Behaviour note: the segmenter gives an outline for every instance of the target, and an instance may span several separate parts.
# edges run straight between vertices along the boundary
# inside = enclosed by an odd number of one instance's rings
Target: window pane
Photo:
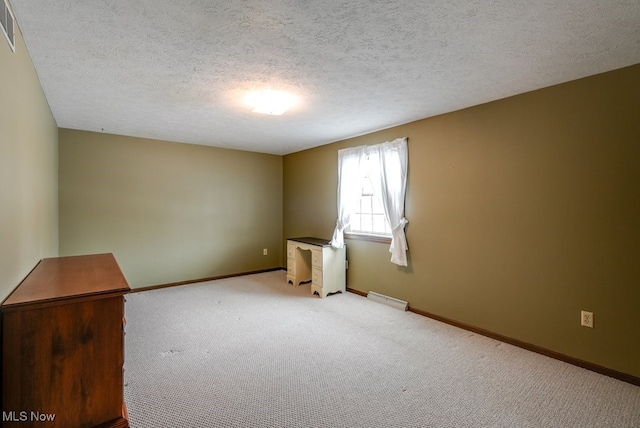
[[[358,208],[357,212],[353,214],[351,224],[347,231],[369,234],[390,234],[390,228],[385,216],[383,207],[379,200],[373,194],[373,188],[369,179],[367,176],[363,176],[361,186],[361,196],[358,204]],[[369,164],[367,170],[372,167],[378,167],[377,161]],[[375,176],[379,173],[376,171],[371,171],[372,176]]]
[[[364,215],[360,218],[362,218],[362,223],[361,230],[364,231],[371,231],[372,229],[372,220],[371,216],[367,215]]]
[[[373,212],[380,213],[384,213],[384,209],[379,199],[374,197],[373,200]]]
[[[385,233],[386,231],[386,220],[384,216],[385,215],[375,215],[373,219],[373,226],[372,230],[377,233]]]

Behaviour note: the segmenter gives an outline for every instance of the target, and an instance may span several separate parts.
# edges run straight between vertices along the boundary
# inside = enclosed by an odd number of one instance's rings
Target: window
[[[378,174],[369,174],[370,169],[380,167],[368,156],[364,162],[363,171],[359,185],[359,200],[356,206],[356,210],[352,215],[351,222],[344,232],[351,235],[355,234],[369,236],[384,237],[390,240],[391,236],[391,228],[387,219],[379,196],[375,196],[371,180],[370,175],[374,176]]]
[[[404,215],[404,205],[406,186],[408,158],[406,138],[399,138],[393,141],[371,146],[362,146],[338,150],[338,217],[331,245],[338,248],[344,246],[344,232],[387,239],[391,239],[390,251],[392,255],[391,260],[395,264],[407,266],[407,244],[404,229],[407,221]]]

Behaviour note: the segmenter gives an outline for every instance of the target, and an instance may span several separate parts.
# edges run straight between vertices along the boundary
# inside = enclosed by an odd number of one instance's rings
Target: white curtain
[[[407,266],[407,259],[406,254],[408,247],[404,230],[405,226],[408,222],[404,215],[404,205],[406,188],[408,157],[407,138],[399,138],[393,141],[371,146],[363,146],[340,150],[338,154],[338,219],[331,243],[335,247],[342,247],[344,243],[344,229],[350,225],[351,216],[356,210],[360,195],[361,187],[362,170],[368,157],[369,161],[380,166],[378,168],[371,167],[367,175],[371,181],[374,195],[382,204],[392,230],[392,239],[390,249],[392,263],[403,266]]]
[[[333,247],[340,248],[344,246],[344,231],[349,225],[351,220],[351,216],[356,210],[360,194],[360,181],[362,164],[365,146],[343,149],[338,151],[338,185],[337,196],[338,218],[331,242],[330,243]]]
[[[404,206],[406,189],[408,158],[407,138],[399,138],[393,141],[367,147],[370,162],[378,162],[379,168],[371,168],[369,175],[375,197],[379,198],[392,231],[392,239],[389,251],[391,255],[391,262],[398,265],[407,266],[407,258],[406,254],[408,247],[404,229],[408,221],[404,215]]]

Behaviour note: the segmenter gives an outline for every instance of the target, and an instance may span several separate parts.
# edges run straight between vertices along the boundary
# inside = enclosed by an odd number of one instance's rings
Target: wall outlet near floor
[[[590,327],[588,328],[593,328],[593,312],[581,311],[581,326]]]
[[[263,255],[266,256],[268,255],[268,251],[267,248],[264,248],[263,251]]]

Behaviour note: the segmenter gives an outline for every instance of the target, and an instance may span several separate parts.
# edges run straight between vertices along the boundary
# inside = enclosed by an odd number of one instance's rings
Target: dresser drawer
[[[314,250],[316,249],[312,250],[311,251],[312,267],[315,268],[322,269],[322,251],[320,250]]]
[[[320,287],[322,287],[323,279],[323,273],[321,269],[312,268],[312,283]]]
[[[287,243],[287,258],[292,259],[296,258],[295,257],[295,245]]]

